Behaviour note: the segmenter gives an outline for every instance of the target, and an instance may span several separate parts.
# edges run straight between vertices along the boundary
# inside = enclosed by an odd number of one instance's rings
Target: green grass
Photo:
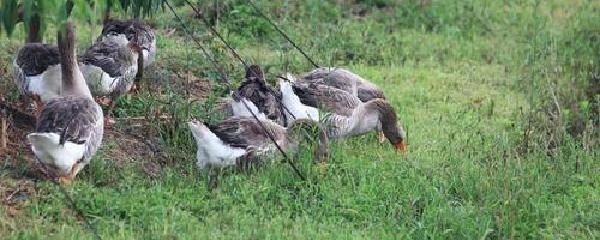
[[[544,238],[594,239],[600,237],[600,142],[597,109],[600,93],[587,93],[595,86],[594,74],[600,75],[600,4],[595,1],[435,1],[325,1],[307,0],[300,3],[288,1],[259,1],[269,15],[322,65],[343,65],[380,86],[395,108],[408,134],[409,152],[405,155],[395,153],[389,144],[379,145],[374,134],[334,142],[327,172],[322,173],[311,163],[310,154],[303,152],[298,160],[308,181],[300,182],[288,166],[278,161],[248,172],[224,171],[218,188],[211,191],[206,187],[206,173],[195,169],[195,144],[184,122],[191,116],[215,122],[215,114],[208,114],[221,88],[209,62],[198,51],[169,12],[159,13],[149,20],[158,28],[158,60],[143,80],[159,87],[120,100],[117,115],[122,118],[163,114],[173,117],[173,122],[149,120],[150,140],[155,139],[161,151],[160,155],[122,153],[120,137],[109,138],[74,184],[65,188],[102,239],[202,239],[207,238],[282,239],[366,239],[429,238],[471,239]],[[37,181],[29,199],[0,208],[0,235],[9,239],[71,239],[94,238],[92,232],[72,209],[57,186],[46,181]],[[246,60],[268,67],[270,79],[286,70],[299,73],[311,70],[311,65],[242,2],[220,1],[226,7],[217,27]],[[199,22],[189,18],[190,9],[178,7],[178,11],[226,69],[235,85],[243,74],[243,68]],[[0,167],[0,192],[12,192],[29,179],[23,172],[30,166],[7,155]],[[183,81],[176,75],[188,72],[212,82],[214,94],[205,101],[190,102],[179,84]],[[0,38],[7,50],[0,58],[6,67],[19,46],[22,33],[18,31],[12,39]],[[2,93],[16,97],[9,70],[1,67]],[[149,162],[161,167],[157,176],[148,175],[144,169]],[[79,39],[89,39],[90,31],[82,24]],[[560,113],[558,120],[549,116],[557,111],[552,93],[557,97]],[[119,121],[115,131],[126,132],[127,121]],[[174,28],[174,35],[164,35]],[[580,123],[584,130],[574,130]]]

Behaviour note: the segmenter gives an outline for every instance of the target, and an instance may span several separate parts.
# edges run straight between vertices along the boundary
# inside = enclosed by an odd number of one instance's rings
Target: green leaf
[[[16,24],[16,23],[18,12],[17,0],[3,0],[2,4],[3,8],[2,19],[3,24],[8,36],[11,36],[13,31]]]

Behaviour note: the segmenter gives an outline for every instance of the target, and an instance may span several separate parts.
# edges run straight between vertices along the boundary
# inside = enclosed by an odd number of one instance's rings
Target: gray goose
[[[39,111],[45,102],[60,95],[60,83],[61,79],[59,53],[57,47],[48,44],[38,43],[26,43],[18,52],[13,62],[12,70],[14,82],[19,90],[20,94],[28,100],[33,99],[34,101],[36,110]]]
[[[325,131],[320,128],[318,122],[307,120],[303,120],[295,121],[291,126],[286,128],[266,118],[264,114],[260,113],[253,103],[242,98],[240,101],[234,102],[232,107],[236,115],[219,122],[215,125],[206,125],[200,122],[193,120],[188,123],[190,128],[197,143],[197,166],[201,169],[212,166],[217,166],[222,167],[232,165],[244,165],[245,163],[260,162],[264,158],[271,155],[277,151],[276,147],[272,142],[265,131],[246,109],[242,102],[243,101],[249,106],[266,128],[268,132],[272,134],[276,140],[277,144],[286,152],[298,149],[299,139],[295,132],[300,128],[311,129],[317,136],[318,144],[315,150],[315,159],[322,161],[327,158],[328,152],[328,139]]]
[[[98,40],[99,41],[108,37],[115,36],[124,36],[130,41],[136,39],[135,41],[141,49],[141,53],[138,57],[138,72],[135,78],[134,89],[139,89],[139,83],[143,75],[144,69],[154,62],[156,55],[157,48],[156,47],[156,36],[154,30],[148,25],[136,20],[109,20],[105,21],[101,35]]]
[[[79,69],[76,57],[74,44],[75,34],[71,22],[66,22],[64,30],[58,33],[59,50],[62,82],[61,87],[61,96],[48,101],[43,107],[38,118],[35,132],[28,134],[27,138],[31,144],[32,150],[45,173],[61,183],[70,183],[84,166],[88,164],[102,142],[103,128],[103,114],[101,108],[94,100]]]
[[[153,63],[155,59],[156,53],[156,36],[154,30],[148,25],[138,21],[134,20],[110,20],[104,24],[103,29],[101,35],[98,40],[99,41],[108,36],[123,35],[131,42],[137,35],[138,38],[137,42],[141,48],[143,53],[143,66],[146,67]]]
[[[110,97],[112,103],[120,96],[131,90],[134,83],[134,79],[139,70],[138,61],[138,57],[140,49],[136,42],[136,36],[131,42],[123,35],[112,36],[106,37],[92,45],[80,58],[81,66],[81,70],[88,85],[93,95],[100,97]]]

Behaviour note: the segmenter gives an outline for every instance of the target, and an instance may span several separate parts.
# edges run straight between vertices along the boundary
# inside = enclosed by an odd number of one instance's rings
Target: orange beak
[[[400,140],[399,142],[394,145],[397,152],[398,151],[405,153],[407,150],[407,146],[404,140]]]

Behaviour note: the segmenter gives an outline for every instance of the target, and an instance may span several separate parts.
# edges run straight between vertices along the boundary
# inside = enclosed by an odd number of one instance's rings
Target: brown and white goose
[[[359,98],[362,102],[366,102],[376,98],[381,98],[385,99],[383,92],[374,84],[347,69],[334,67],[324,67],[320,68],[317,68],[301,77],[298,81],[309,83],[318,83],[334,87],[351,93]]]
[[[294,83],[292,87],[294,91],[282,91],[283,99],[290,98],[288,95],[294,95],[298,97],[301,103],[292,104],[284,102],[285,107],[292,112],[303,111],[297,109],[305,109],[305,105],[323,110],[332,114],[326,115],[322,120],[331,138],[341,138],[354,136],[364,134],[373,131],[377,131],[382,133],[384,142],[386,138],[397,150],[405,151],[406,147],[405,134],[402,128],[397,122],[397,118],[394,108],[385,100],[380,98],[376,98],[365,103],[361,102],[358,98],[345,91],[321,84],[309,83]]]
[[[49,44],[35,43],[26,43],[19,51],[13,62],[12,70],[14,81],[21,95],[28,100],[33,99],[34,101],[36,110],[39,111],[44,103],[51,99],[60,96],[60,91],[61,79],[59,53],[58,48]]]
[[[44,105],[38,118],[35,132],[27,135],[33,152],[47,174],[62,183],[70,183],[81,169],[88,164],[91,158],[101,144],[103,132],[103,116],[101,108],[94,100],[79,69],[74,47],[75,35],[72,24],[67,22],[64,29],[58,33],[59,52],[61,65],[61,86],[60,97],[52,99]]]
[[[327,111],[347,116],[352,113],[352,109],[356,108],[360,102],[366,102],[378,98],[385,99],[383,92],[377,86],[363,78],[343,68],[317,68],[294,82],[297,87],[303,86],[308,90],[315,89],[305,96],[309,97],[315,94],[322,94],[322,96],[316,96],[323,107],[327,107]],[[378,132],[379,143],[383,143],[385,139],[383,132]],[[312,106],[310,102],[307,104]]]
[[[277,151],[276,147],[260,125],[251,115],[242,102],[243,101],[247,104],[258,117],[260,121],[271,135],[275,138],[277,143],[286,152],[291,151],[295,151],[298,147],[301,135],[296,135],[296,131],[300,128],[316,130],[318,142],[317,147],[315,147],[315,159],[322,161],[327,158],[328,152],[328,139],[325,131],[319,127],[318,122],[306,120],[295,121],[291,126],[286,128],[266,118],[264,114],[258,112],[258,109],[249,101],[243,99],[236,101],[232,106],[236,116],[230,117],[212,126],[207,126],[200,122],[193,120],[188,123],[190,128],[197,143],[197,166],[201,169],[211,166],[226,166],[243,164],[243,162],[259,162]]]

